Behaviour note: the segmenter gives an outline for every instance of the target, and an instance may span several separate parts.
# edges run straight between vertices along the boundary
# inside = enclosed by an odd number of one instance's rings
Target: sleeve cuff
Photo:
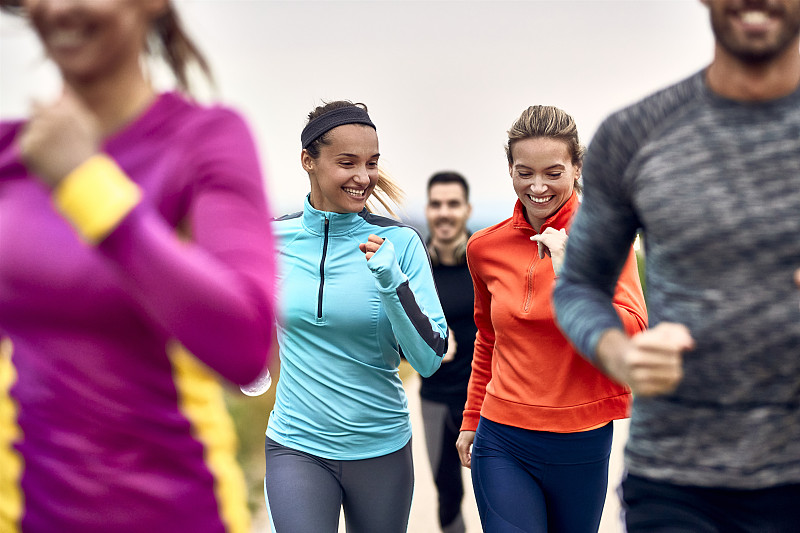
[[[367,262],[368,266],[375,276],[379,290],[386,292],[392,292],[409,279],[401,269],[398,263],[392,242],[387,239],[385,239],[382,245],[369,261]]]
[[[476,431],[479,423],[480,417],[480,411],[464,410],[460,431]]]
[[[64,178],[53,191],[53,198],[57,208],[62,214],[75,228],[85,241],[95,245],[104,239],[141,200],[141,189],[131,181],[110,157],[103,155],[95,155],[85,161]]]

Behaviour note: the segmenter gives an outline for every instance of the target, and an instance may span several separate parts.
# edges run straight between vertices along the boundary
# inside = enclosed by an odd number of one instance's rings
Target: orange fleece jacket
[[[539,258],[537,244],[529,239],[536,232],[524,217],[524,208],[518,200],[511,218],[475,233],[468,242],[467,257],[475,291],[474,314],[477,330],[471,374],[461,430],[475,431],[481,416],[498,423],[533,430],[557,432],[571,432],[585,430],[615,419],[628,418],[631,398],[629,389],[607,377],[576,351],[557,326],[551,299],[556,280],[550,257]],[[633,250],[620,275],[613,303],[627,332],[631,335],[647,328],[647,313]],[[541,228],[567,229],[579,206],[578,195],[574,194]]]

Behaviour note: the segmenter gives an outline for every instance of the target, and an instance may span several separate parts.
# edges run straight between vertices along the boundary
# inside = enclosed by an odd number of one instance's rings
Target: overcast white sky
[[[247,117],[259,144],[274,214],[299,210],[309,182],[299,166],[300,134],[308,112],[323,100],[348,99],[366,103],[378,131],[383,164],[406,189],[405,220],[421,222],[427,177],[441,169],[460,170],[472,184],[473,230],[509,217],[515,200],[503,150],[506,130],[524,108],[535,103],[560,106],[575,117],[584,143],[588,143],[605,115],[702,68],[711,60],[713,43],[706,10],[698,0],[379,1],[176,0],[189,32],[209,58],[218,83],[217,99],[235,107]],[[46,98],[57,93],[57,78],[25,24],[5,14],[0,17],[0,118],[25,116],[33,95]]]

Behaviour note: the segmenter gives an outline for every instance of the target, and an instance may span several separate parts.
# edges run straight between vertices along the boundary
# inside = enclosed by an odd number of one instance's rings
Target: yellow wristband
[[[92,244],[96,244],[104,239],[141,200],[141,191],[137,185],[130,180],[110,157],[103,155],[95,155],[85,161],[64,178],[53,191],[53,198],[58,209],[86,241]]]

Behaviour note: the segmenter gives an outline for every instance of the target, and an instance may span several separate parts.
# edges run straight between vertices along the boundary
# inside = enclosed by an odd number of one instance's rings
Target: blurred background
[[[273,210],[277,215],[300,210],[309,182],[299,166],[300,134],[309,111],[324,100],[346,99],[367,104],[379,134],[382,165],[402,183],[407,195],[403,218],[422,227],[425,179],[440,169],[458,170],[469,179],[473,190],[473,230],[509,217],[515,197],[508,176],[503,146],[506,130],[523,109],[532,104],[557,105],[574,116],[585,144],[607,114],[666,84],[692,74],[710,61],[713,44],[705,9],[698,0],[664,0],[436,1],[176,0],[187,28],[210,60],[218,87],[202,91],[203,99],[218,100],[240,109],[247,117],[259,142]],[[24,21],[3,14],[0,18],[0,117],[9,118],[25,115],[34,97],[47,100],[58,93],[57,79]],[[171,81],[165,78],[157,82],[166,87]]]

